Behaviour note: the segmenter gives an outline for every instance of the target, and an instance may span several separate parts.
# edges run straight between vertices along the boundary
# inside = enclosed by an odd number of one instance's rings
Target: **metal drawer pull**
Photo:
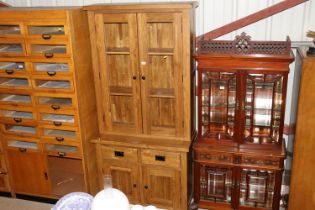
[[[58,152],[59,157],[63,157],[67,155],[66,154],[65,152]]]
[[[51,37],[51,34],[42,34],[42,38],[46,40],[51,39],[52,35]]]
[[[19,148],[19,151],[22,152],[26,152],[28,150],[25,148]]]
[[[61,126],[62,124],[62,122],[54,121],[53,120],[53,124],[56,126]]]
[[[54,54],[52,53],[46,53],[43,55],[47,58],[53,58]]]
[[[60,106],[58,105],[51,105],[51,107],[53,110],[57,110],[60,109]]]
[[[65,140],[64,139],[63,137],[62,137],[55,137],[56,140],[60,142]]]
[[[13,74],[14,72],[14,70],[8,70],[8,69],[4,71],[8,74]]]
[[[164,156],[156,155],[155,158],[156,161],[165,161],[166,159],[166,157]]]
[[[56,72],[54,71],[47,71],[47,74],[50,76],[55,76],[56,74]]]
[[[0,172],[0,175],[6,175],[8,173],[6,172]]]
[[[114,151],[115,158],[116,157],[124,157],[124,152],[120,151]]]
[[[18,123],[22,122],[22,118],[13,118],[13,120],[17,123]]]

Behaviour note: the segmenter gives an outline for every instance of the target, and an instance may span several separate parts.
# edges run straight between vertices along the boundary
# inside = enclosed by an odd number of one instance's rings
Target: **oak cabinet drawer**
[[[53,23],[49,22],[39,21],[34,22],[36,21],[32,22],[26,22],[26,35],[28,40],[41,40],[49,42],[59,41],[63,41],[68,39],[68,34],[67,27],[65,27],[66,23],[62,21],[54,21]]]
[[[57,58],[60,57],[60,58],[65,57],[70,57],[71,53],[70,54],[70,50],[67,44],[67,42],[63,43],[53,44],[48,43],[36,42],[37,43],[32,43],[28,45],[27,46],[27,51],[29,55],[35,57],[39,57],[49,59]]]
[[[22,30],[22,23],[20,22],[7,22],[7,21],[4,23],[0,23],[0,38],[5,38],[22,37],[21,28]]]
[[[4,90],[0,90],[0,104],[7,105],[13,105],[17,106],[20,105],[27,106],[31,106],[33,103],[32,94],[27,91],[22,91]]]
[[[17,39],[13,38],[15,39],[0,39],[0,56],[3,57],[15,57],[24,56],[26,55],[25,50],[24,42],[23,39]]]
[[[3,124],[2,127],[2,131],[6,134],[12,135],[23,136],[33,137],[38,135],[38,130],[36,125],[32,125],[16,124]]]
[[[22,124],[35,124],[37,119],[36,114],[32,108],[23,107],[19,106],[1,106],[0,113],[0,121],[4,123],[8,123],[13,124],[11,123]]]
[[[46,78],[33,78],[32,83],[34,89],[40,91],[50,91],[55,92],[57,91],[58,93],[63,92],[70,92],[74,90],[72,78],[67,77],[65,78],[50,78],[44,77]],[[0,80],[1,82],[1,77],[0,76]]]
[[[47,143],[44,147],[44,151],[49,155],[63,157],[81,157],[81,147],[77,144],[68,145],[64,144],[60,144]]]
[[[46,126],[40,128],[41,132],[40,133],[42,139],[53,140],[57,142],[61,142],[64,143],[70,141],[75,142],[79,142],[80,138],[79,131],[78,133],[78,128],[74,127],[62,126],[61,127],[57,126]]]
[[[45,62],[41,59],[42,60],[38,60],[38,62],[34,62],[31,64],[32,74],[47,76],[53,78],[61,76],[65,76],[69,75],[73,72],[73,68],[71,64],[68,60],[64,59],[56,59],[52,60],[49,62]]]
[[[76,101],[74,96],[70,94],[58,94],[40,93],[35,93],[35,102],[37,106],[37,107],[45,109],[52,111],[57,111],[55,112],[68,110],[70,109],[74,109],[76,106]]]
[[[64,113],[56,113],[44,111],[42,113],[40,110],[39,116],[39,120],[41,124],[51,125],[59,127],[60,126],[77,126],[78,124],[78,120],[77,116],[74,112]]]
[[[170,167],[180,167],[180,153],[168,152],[156,150],[144,149],[142,150],[141,151],[141,159],[143,164],[147,164],[160,165]]]
[[[102,146],[101,149],[101,151],[103,159],[108,159],[119,160],[137,162],[138,160],[137,151],[139,151],[135,148],[118,147]]]
[[[4,60],[0,61],[0,73],[3,73],[9,75],[21,74],[25,74],[26,72],[26,66],[25,62],[21,61],[16,61],[16,58],[15,61],[11,61]]]
[[[224,153],[210,152],[204,152],[206,153],[201,152],[197,152],[196,155],[196,160],[201,161],[213,162],[218,163],[233,163],[233,154]]]

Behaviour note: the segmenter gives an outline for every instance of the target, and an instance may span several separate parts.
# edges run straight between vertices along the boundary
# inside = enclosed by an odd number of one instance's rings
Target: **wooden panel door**
[[[18,193],[24,193],[34,195],[49,195],[50,193],[48,177],[46,170],[46,165],[45,158],[44,154],[24,148],[18,149],[8,149],[8,158],[10,166],[12,179],[14,184],[15,191]]]
[[[0,191],[9,191],[10,189],[8,177],[8,173],[5,162],[4,156],[1,152],[0,155]],[[0,153],[1,151],[1,145],[0,146]],[[1,144],[1,141],[0,143]]]
[[[140,202],[139,191],[139,169],[137,164],[135,163],[131,164],[127,162],[118,162],[111,160],[105,160],[102,166],[102,170],[104,175],[110,174],[112,178],[112,183],[113,187],[120,190],[125,193],[126,197],[127,196],[130,203],[138,203]]]
[[[143,193],[144,203],[148,204],[156,205],[163,208],[168,209],[185,209],[180,207],[180,194],[181,196],[180,188],[181,190],[180,183],[180,172],[174,169],[169,168],[165,168],[154,166],[143,166],[143,189],[144,187]]]
[[[96,30],[96,40],[97,44],[98,58],[100,69],[98,69],[102,86],[100,88],[99,92],[102,94],[98,96],[100,98],[103,110],[103,120],[100,127],[101,131],[116,131],[130,133],[142,133],[141,116],[141,109],[139,83],[138,64],[137,29],[136,14],[95,14]]]
[[[181,14],[177,13],[140,13],[138,16],[139,52],[140,58],[141,84],[141,91],[143,122],[144,134],[166,136],[181,136],[183,128],[183,91],[181,54],[182,50],[181,18]]]

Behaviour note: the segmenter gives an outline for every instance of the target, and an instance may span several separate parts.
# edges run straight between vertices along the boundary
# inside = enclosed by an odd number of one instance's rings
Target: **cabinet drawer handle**
[[[4,71],[8,74],[13,74],[14,72],[14,70],[8,70],[8,69]]]
[[[60,106],[58,105],[51,105],[51,107],[53,110],[57,110],[60,109]]]
[[[138,79],[137,78],[135,75],[131,78],[134,80]]]
[[[0,172],[0,175],[6,175],[8,173],[6,172]]]
[[[55,76],[56,74],[56,72],[54,71],[47,71],[47,74],[50,76]]]
[[[43,55],[47,58],[53,58],[54,54],[52,53],[46,53]]]
[[[53,124],[56,126],[61,126],[62,124],[62,122],[54,121],[53,120]]]
[[[156,161],[160,161],[164,162],[166,159],[166,157],[165,156],[157,155],[156,154],[155,159]]]
[[[58,152],[58,156],[61,157],[67,156],[66,155],[66,153],[64,152]]]
[[[51,39],[52,35],[51,37],[51,34],[42,34],[42,38],[46,40]]]
[[[25,148],[19,148],[19,151],[22,152],[26,152],[28,150]]]
[[[114,151],[115,158],[116,157],[124,157],[124,152],[120,151]]]
[[[18,123],[22,122],[22,118],[13,118],[13,120],[17,123]]]
[[[147,78],[144,76],[142,76],[141,79],[144,80]]]
[[[150,188],[146,185],[143,187],[146,189]]]
[[[64,138],[62,137],[55,137],[56,140],[60,142],[64,141]]]
[[[136,188],[137,186],[137,184],[133,184],[133,187]]]

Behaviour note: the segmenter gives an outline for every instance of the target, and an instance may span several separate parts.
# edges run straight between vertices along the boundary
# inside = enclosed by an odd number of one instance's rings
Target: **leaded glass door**
[[[237,73],[231,72],[203,71],[199,77],[199,79],[202,80],[201,86],[201,91],[199,101],[200,106],[199,113],[199,125],[200,135],[201,139],[208,141],[219,142],[234,142],[236,137],[236,125],[238,102],[238,94],[239,88],[237,82],[238,80]]]

